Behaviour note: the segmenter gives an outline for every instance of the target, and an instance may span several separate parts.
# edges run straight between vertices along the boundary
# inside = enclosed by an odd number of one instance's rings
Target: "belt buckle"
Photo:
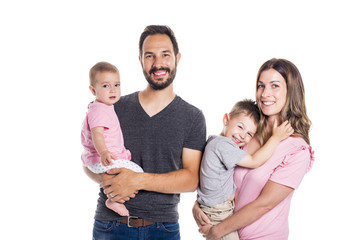
[[[133,228],[135,227],[133,226],[130,225],[130,220],[133,219],[138,219],[138,217],[134,216],[128,216],[127,219],[127,226]]]

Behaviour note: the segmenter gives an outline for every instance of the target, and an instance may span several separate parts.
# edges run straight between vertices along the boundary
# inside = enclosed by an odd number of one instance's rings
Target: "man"
[[[122,97],[114,106],[123,131],[125,146],[132,153],[132,160],[144,169],[144,173],[136,173],[127,169],[115,169],[107,176],[102,179],[86,170],[87,174],[104,188],[100,193],[95,219],[93,234],[93,239],[180,239],[177,206],[180,200],[180,192],[192,192],[197,188],[199,179],[199,168],[202,152],[206,142],[206,129],[204,116],[201,111],[183,100],[174,93],[173,86],[177,65],[181,57],[175,36],[169,27],[152,25],[145,28],[140,38],[139,44],[140,60],[148,84],[145,90]],[[125,204],[130,213],[130,217],[122,217],[105,207],[106,198]]]

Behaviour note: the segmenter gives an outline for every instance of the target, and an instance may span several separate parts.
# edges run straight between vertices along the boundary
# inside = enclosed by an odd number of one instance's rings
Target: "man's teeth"
[[[165,71],[161,72],[156,72],[153,74],[157,75],[161,75],[165,74]]]

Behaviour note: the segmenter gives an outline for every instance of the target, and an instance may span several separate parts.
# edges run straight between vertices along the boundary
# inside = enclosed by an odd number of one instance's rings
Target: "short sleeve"
[[[110,126],[111,120],[111,116],[109,115],[109,111],[104,107],[98,104],[92,104],[92,105],[89,109],[89,110],[87,114],[89,127],[91,129],[96,127],[100,127],[109,128]]]
[[[304,176],[310,169],[312,165],[314,159],[312,150],[310,146],[301,146],[296,149],[287,155],[285,157],[281,164],[275,169],[270,178],[270,180],[283,185],[296,189],[300,184]]]
[[[193,121],[189,132],[186,139],[185,138],[184,147],[187,148],[202,151],[204,150],[206,143],[206,127],[205,118],[202,112],[199,109],[199,111],[195,116]]]
[[[247,153],[234,144],[231,143],[230,140],[226,140],[227,138],[224,137],[225,141],[223,141],[217,145],[217,153],[221,161],[225,166],[228,169],[234,168],[238,162],[240,162],[244,157],[248,155]]]

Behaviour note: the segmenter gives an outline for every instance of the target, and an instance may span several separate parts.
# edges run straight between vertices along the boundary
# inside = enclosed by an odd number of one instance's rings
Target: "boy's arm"
[[[99,154],[101,157],[101,163],[105,166],[111,165],[112,164],[112,160],[110,159],[115,159],[115,156],[112,155],[111,152],[109,152],[106,146],[103,134],[104,134],[104,127],[95,127],[91,129],[92,138],[94,146],[96,150]]]
[[[242,167],[251,168],[256,168],[262,165],[269,158],[270,158],[277,146],[280,142],[281,140],[273,136],[271,136],[269,140],[257,151],[252,155],[248,155],[246,156],[240,161],[236,164]]]
[[[270,158],[273,153],[280,142],[281,141],[286,138],[290,136],[294,131],[290,124],[289,125],[288,121],[284,121],[279,127],[277,127],[277,123],[274,124],[273,133],[273,134],[265,144],[257,151],[252,155],[248,155],[236,164],[243,167],[252,168],[256,168],[262,165],[266,160]]]

